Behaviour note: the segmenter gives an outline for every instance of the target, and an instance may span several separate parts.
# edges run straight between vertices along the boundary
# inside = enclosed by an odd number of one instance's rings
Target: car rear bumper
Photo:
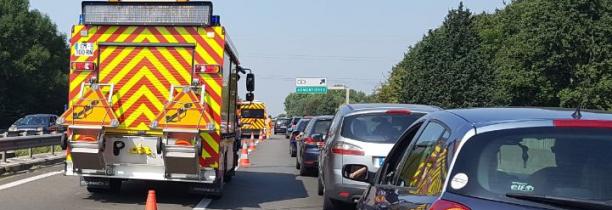
[[[336,184],[336,185],[330,188],[326,188],[325,191],[326,196],[327,196],[332,199],[347,203],[356,203],[361,197],[363,193],[367,186],[365,185],[360,185],[340,184]]]
[[[318,165],[318,159],[320,152],[318,149],[310,148],[306,148],[303,153],[302,156],[302,161],[304,166],[309,167],[317,167]]]
[[[275,133],[286,133],[286,128],[276,128],[274,129]]]

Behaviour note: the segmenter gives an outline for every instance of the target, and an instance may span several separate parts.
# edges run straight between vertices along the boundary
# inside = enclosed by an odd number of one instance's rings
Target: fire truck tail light
[[[195,71],[198,73],[212,74],[219,73],[221,69],[220,65],[196,65]]]
[[[96,66],[94,62],[72,62],[71,67],[73,70],[82,71],[92,71],[96,69]]]

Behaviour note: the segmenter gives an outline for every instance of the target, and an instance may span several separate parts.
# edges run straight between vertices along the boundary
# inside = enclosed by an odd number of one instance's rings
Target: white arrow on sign
[[[311,87],[327,87],[327,78],[296,78],[296,83],[295,83],[297,87],[306,87],[304,86]]]

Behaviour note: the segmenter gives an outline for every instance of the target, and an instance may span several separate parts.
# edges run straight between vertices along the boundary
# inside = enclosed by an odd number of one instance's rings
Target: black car
[[[286,134],[288,126],[290,125],[290,119],[288,118],[278,118],[275,123],[274,130],[274,134],[282,133]]]
[[[296,157],[296,168],[300,169],[300,175],[304,176],[311,173],[316,173],[318,170],[318,160],[320,152],[320,147],[324,146],[324,138],[328,133],[330,126],[332,122],[333,116],[319,116],[312,118],[302,133],[301,138],[297,138],[296,141],[297,156]]]
[[[371,186],[366,190],[357,205],[357,209],[368,210],[391,209],[403,210],[414,209],[450,209],[463,210],[494,209],[502,210],[569,209],[612,209],[612,181],[610,177],[612,166],[612,114],[598,111],[579,111],[564,109],[532,108],[487,108],[483,109],[464,109],[440,111],[429,114],[414,123],[403,135],[388,155],[376,176],[367,172],[365,165],[350,165],[343,168],[343,176],[353,180],[369,180]]]
[[[32,114],[19,119],[14,124],[9,127],[8,131],[42,131],[45,133],[49,133],[55,131],[64,131],[63,126],[57,125],[56,121],[58,117],[57,115],[49,114]]]

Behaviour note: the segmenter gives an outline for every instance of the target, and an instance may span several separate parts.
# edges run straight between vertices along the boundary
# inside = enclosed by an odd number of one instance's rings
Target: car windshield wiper
[[[506,196],[512,198],[531,201],[534,202],[555,205],[555,206],[576,208],[583,209],[612,209],[612,204],[604,202],[598,201],[580,199],[560,197],[553,196],[537,195],[521,193],[507,193]]]

